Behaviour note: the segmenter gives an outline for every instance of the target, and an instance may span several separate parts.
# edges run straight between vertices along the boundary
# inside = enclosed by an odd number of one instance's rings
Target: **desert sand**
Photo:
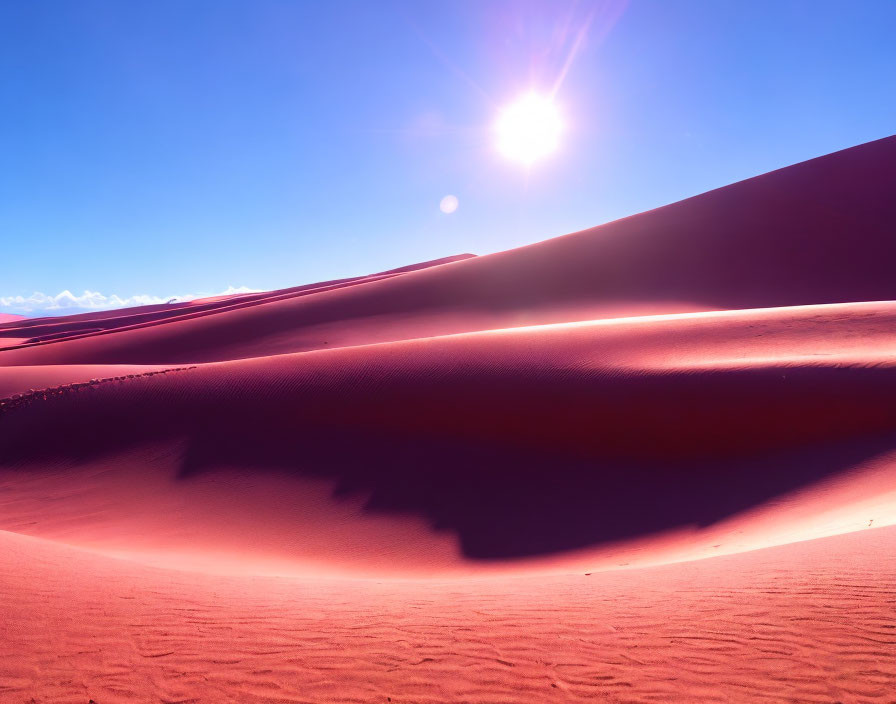
[[[614,702],[895,702],[896,691],[896,136],[785,168],[619,221],[502,253],[455,256],[374,274],[274,291],[55,318],[10,319],[0,324],[0,702],[525,702],[590,700]]]

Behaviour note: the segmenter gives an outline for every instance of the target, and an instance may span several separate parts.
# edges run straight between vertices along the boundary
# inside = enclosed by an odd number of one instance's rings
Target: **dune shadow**
[[[249,467],[281,474],[322,478],[336,482],[333,497],[365,496],[364,510],[376,513],[410,513],[427,519],[435,529],[456,533],[465,557],[480,560],[498,560],[538,556],[647,535],[686,525],[706,526],[791,491],[853,467],[896,446],[896,434],[746,457],[685,462],[636,462],[567,456],[562,453],[532,452],[499,445],[473,444],[449,438],[373,434],[334,428],[315,428],[313,433],[285,435],[269,428],[251,448],[236,435],[202,434],[191,436],[180,476],[187,478],[225,466]]]
[[[701,459],[638,459],[575,455],[563,451],[526,449],[510,443],[475,441],[438,432],[400,432],[295,419],[287,410],[268,406],[217,406],[198,401],[204,412],[192,414],[180,407],[149,406],[138,409],[124,396],[104,404],[91,404],[88,398],[46,405],[33,419],[13,412],[0,419],[0,461],[10,473],[19,464],[31,471],[42,462],[51,469],[57,461],[78,465],[155,443],[184,448],[178,478],[183,481],[225,469],[272,475],[272,491],[289,491],[289,477],[325,479],[334,483],[333,500],[363,496],[365,511],[381,514],[399,513],[420,516],[438,530],[456,534],[465,557],[476,560],[501,560],[544,555],[657,533],[686,525],[705,526],[799,488],[849,469],[896,446],[896,433],[873,434],[753,454],[741,452]]]

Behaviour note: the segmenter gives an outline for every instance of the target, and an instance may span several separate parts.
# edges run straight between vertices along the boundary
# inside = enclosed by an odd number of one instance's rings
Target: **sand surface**
[[[889,138],[790,167],[597,228],[488,256],[461,255],[363,276],[272,291],[65,317],[0,320],[0,702],[390,702],[692,701],[896,702],[896,276],[896,138]]]
[[[417,582],[302,580],[255,577],[222,577],[153,569],[7,533],[0,533],[0,630],[4,644],[1,701],[86,703],[167,702],[393,702],[397,703],[564,701],[652,702],[689,701],[890,702],[896,685],[896,528],[884,528],[730,556],[653,568],[566,576]]]

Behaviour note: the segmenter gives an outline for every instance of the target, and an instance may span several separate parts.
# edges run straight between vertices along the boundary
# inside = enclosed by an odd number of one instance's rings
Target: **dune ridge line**
[[[152,371],[92,379],[85,382],[75,382],[38,389],[31,389],[8,396],[0,399],[0,414],[25,406],[38,400],[48,400],[55,397],[61,397],[69,393],[86,388],[90,388],[111,382],[123,382],[128,380],[166,374],[173,372],[184,371],[197,368],[198,364]]]

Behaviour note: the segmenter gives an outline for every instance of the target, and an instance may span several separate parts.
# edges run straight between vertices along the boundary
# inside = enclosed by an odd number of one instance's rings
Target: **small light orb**
[[[500,112],[494,126],[498,151],[508,159],[529,166],[555,152],[558,147],[564,127],[563,121],[556,107],[549,98],[530,92]]]
[[[440,209],[442,213],[449,214],[453,213],[457,210],[459,203],[458,198],[453,195],[447,195],[440,200]]]

